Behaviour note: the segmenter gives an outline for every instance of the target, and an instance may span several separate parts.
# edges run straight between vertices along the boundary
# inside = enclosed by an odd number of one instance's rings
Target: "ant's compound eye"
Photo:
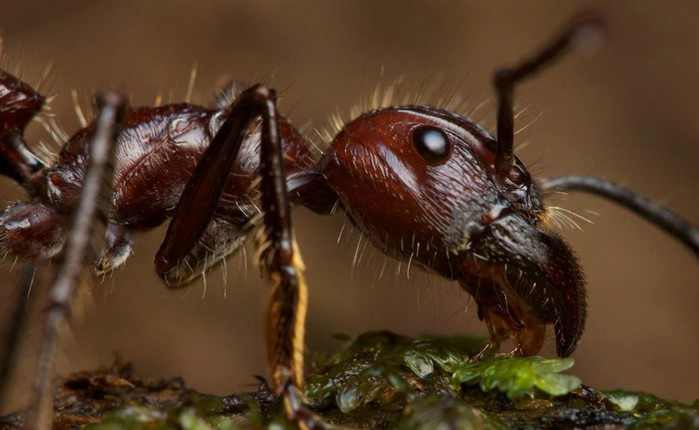
[[[444,131],[436,127],[425,125],[414,128],[412,134],[412,140],[418,152],[424,159],[430,163],[438,163],[444,161],[448,156],[450,152],[450,147],[449,140]]]

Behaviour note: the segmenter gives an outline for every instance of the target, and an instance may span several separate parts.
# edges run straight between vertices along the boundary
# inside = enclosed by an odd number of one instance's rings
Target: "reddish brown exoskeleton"
[[[284,396],[288,416],[306,428],[322,425],[305,406],[299,389],[303,384],[303,337],[307,294],[300,254],[291,229],[290,203],[305,205],[319,213],[331,213],[338,204],[377,247],[398,258],[407,259],[448,279],[456,280],[473,296],[491,334],[491,348],[510,338],[514,344],[513,354],[534,355],[542,349],[546,325],[554,325],[558,356],[571,355],[579,340],[585,324],[585,290],[580,268],[568,245],[544,226],[548,213],[541,196],[555,190],[582,190],[612,199],[657,224],[699,252],[699,230],[677,216],[626,189],[597,178],[570,176],[533,182],[525,166],[513,153],[513,87],[597,31],[597,20],[577,19],[552,43],[516,67],[501,70],[493,77],[499,104],[496,136],[460,114],[429,106],[394,106],[367,112],[344,125],[321,158],[316,161],[305,138],[277,112],[275,92],[263,84],[232,93],[213,109],[187,104],[127,109],[113,94],[103,102],[98,122],[77,132],[63,147],[56,162],[48,166],[24,144],[23,129],[42,106],[44,98],[9,74],[0,74],[0,172],[21,184],[32,199],[10,206],[0,217],[0,249],[9,256],[30,261],[49,259],[64,251],[62,269],[78,270],[81,258],[68,258],[86,235],[77,228],[90,223],[73,221],[91,204],[106,227],[105,247],[95,268],[102,274],[120,267],[130,255],[133,232],[149,229],[171,219],[167,234],[156,258],[156,270],[170,288],[187,285],[232,253],[258,225],[264,233],[261,263],[273,284],[266,329],[269,367],[277,393]],[[108,206],[97,208],[86,192],[96,160],[95,150],[114,140],[112,191]],[[58,276],[50,297],[48,333],[52,332],[68,310],[75,273],[65,279]],[[54,335],[47,336],[35,404],[46,402]]]

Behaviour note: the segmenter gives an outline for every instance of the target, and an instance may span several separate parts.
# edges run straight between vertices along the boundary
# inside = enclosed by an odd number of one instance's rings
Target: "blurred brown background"
[[[490,72],[527,54],[579,9],[597,8],[609,23],[609,41],[595,57],[571,56],[519,89],[518,106],[530,106],[519,122],[520,127],[542,114],[518,139],[520,156],[540,175],[575,173],[598,175],[626,184],[699,223],[699,27],[698,2],[617,1],[613,2],[505,1],[183,1],[4,1],[0,25],[5,40],[5,65],[13,72],[18,64],[27,82],[36,83],[48,62],[55,62],[50,91],[58,95],[52,109],[69,132],[78,128],[69,91],[77,88],[84,106],[93,90],[113,85],[132,94],[134,104],[150,104],[160,92],[174,101],[183,99],[191,67],[196,62],[199,72],[193,99],[204,104],[223,79],[273,76],[271,84],[283,91],[282,109],[296,124],[322,128],[336,108],[344,112],[373,89],[383,68],[389,78],[406,75],[406,87],[416,89],[426,79],[440,86],[445,77],[472,106],[490,97],[491,103],[475,116],[492,129],[494,118]],[[564,231],[587,271],[590,320],[575,356],[575,372],[590,386],[643,390],[688,402],[699,397],[699,263],[689,251],[647,224],[608,203],[579,195],[555,202],[592,218],[594,225],[584,225],[584,232]],[[139,373],[155,377],[181,375],[196,389],[217,393],[233,392],[255,382],[251,375],[264,373],[261,311],[268,289],[251,266],[245,278],[239,257],[230,261],[225,285],[220,271],[210,274],[205,298],[201,282],[187,291],[167,291],[152,272],[152,259],[163,233],[163,229],[140,236],[128,265],[103,283],[91,279],[69,335],[63,339],[58,367],[61,373],[111,363],[113,350],[134,361]],[[358,233],[335,244],[344,217],[323,218],[298,209],[295,220],[311,286],[307,341],[310,351],[332,351],[341,346],[332,333],[357,334],[367,330],[388,329],[409,335],[484,333],[471,300],[455,286],[425,274],[395,275],[397,264],[389,263],[388,275],[379,280],[377,274],[385,258],[378,251],[368,250],[358,267],[351,269]],[[19,374],[15,379],[14,406],[22,404],[36,356],[37,323],[28,332]],[[7,310],[17,274],[7,263],[0,271],[0,328],[7,325]],[[3,206],[22,194],[5,179],[0,185]],[[37,124],[31,129],[30,142],[48,138]]]

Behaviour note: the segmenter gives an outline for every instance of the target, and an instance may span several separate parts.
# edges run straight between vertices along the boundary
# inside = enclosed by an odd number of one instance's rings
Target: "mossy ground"
[[[373,332],[362,335],[342,351],[326,359],[318,360],[307,380],[306,394],[313,410],[327,422],[337,426],[357,428],[437,429],[524,428],[579,428],[609,426],[621,428],[699,428],[699,400],[690,405],[661,400],[649,394],[620,391],[600,391],[583,385],[577,377],[560,373],[573,365],[573,359],[517,358],[490,356],[475,362],[470,359],[482,346],[481,340],[461,337],[413,339],[386,332]],[[184,429],[189,430],[232,429],[293,428],[283,417],[281,405],[262,380],[257,391],[218,397],[196,393],[177,378],[158,381],[149,381],[135,376],[130,365],[117,363],[109,369],[77,373],[60,381],[56,396],[55,429],[84,428],[88,430]],[[20,428],[22,415],[0,418],[0,428]]]

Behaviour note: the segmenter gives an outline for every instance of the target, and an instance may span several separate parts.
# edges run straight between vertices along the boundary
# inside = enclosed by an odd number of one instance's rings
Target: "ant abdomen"
[[[45,102],[45,98],[31,87],[5,71],[0,70],[0,155],[0,174],[7,176],[20,183],[26,183],[34,172],[38,171],[42,166],[41,161],[29,150],[24,140],[24,130],[33,117],[41,110]]]

